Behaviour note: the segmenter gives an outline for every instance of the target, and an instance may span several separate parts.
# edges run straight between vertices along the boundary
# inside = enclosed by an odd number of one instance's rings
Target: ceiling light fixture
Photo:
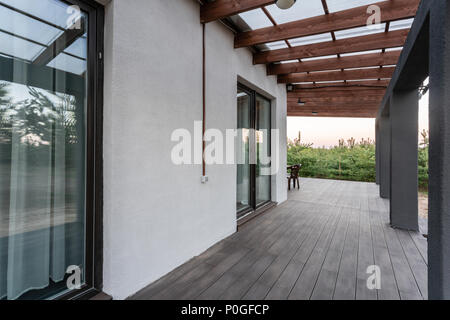
[[[279,7],[278,8],[285,10],[290,8],[295,4],[296,0],[279,0],[275,2],[277,3],[275,4]]]

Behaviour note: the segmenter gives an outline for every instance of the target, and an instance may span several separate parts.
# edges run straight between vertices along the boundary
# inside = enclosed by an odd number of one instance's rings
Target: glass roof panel
[[[362,36],[379,33],[385,32],[386,23],[382,23],[376,26],[372,26],[370,27],[366,26],[338,31],[335,32],[336,38],[337,40],[354,37]]]
[[[80,75],[84,73],[86,70],[86,61],[81,60],[74,57],[72,57],[64,53],[61,53],[49,63],[48,62],[47,66],[60,70]]]
[[[286,60],[284,61],[279,62],[282,64],[291,63],[295,63],[300,61],[297,60]]]
[[[66,11],[69,6],[61,1],[51,0],[38,0],[40,1],[32,0],[0,0],[0,3],[3,3],[20,10],[28,13],[46,21],[50,21],[54,24],[66,29],[68,21],[71,15],[71,14]]]
[[[369,67],[365,67],[351,68],[346,68],[343,70],[363,70],[374,69],[378,69],[381,67],[379,66],[373,66]]]
[[[257,9],[253,10],[241,13],[239,15],[248,25],[252,30],[273,26],[272,22],[269,19],[261,9]]]
[[[324,14],[324,10],[322,5],[321,0],[309,0],[305,1],[298,1],[288,10],[282,10],[278,8],[275,4],[266,7],[267,9],[278,24],[281,24],[304,19],[317,16]]]
[[[410,18],[412,19],[406,19],[395,21],[390,22],[389,31],[391,31],[403,29],[407,29],[411,28],[412,24],[413,24],[414,18]]]
[[[304,37],[291,39],[289,41],[292,46],[299,46],[317,43],[324,42],[332,41],[333,40],[331,34],[332,33],[324,33],[326,34],[321,34]]]
[[[315,83],[317,84],[334,84],[343,83],[346,81],[342,80],[337,80],[333,81],[321,81]]]
[[[368,6],[375,3],[382,2],[382,0],[327,0],[327,2],[330,13],[349,9],[362,6]]]
[[[380,53],[383,51],[380,49],[376,50],[362,51],[358,52],[348,53],[341,54],[342,57],[349,56],[361,55],[366,54]]]
[[[403,47],[395,47],[393,48],[388,48],[387,47],[386,52],[399,51],[403,49]]]
[[[266,45],[270,50],[274,50],[279,49],[288,48],[288,47],[285,41],[275,41],[277,42],[266,43]]]
[[[301,60],[303,61],[309,61],[320,60],[324,59],[337,58],[337,55],[327,55],[329,56],[314,57],[310,58],[305,58]]]
[[[2,43],[1,50],[0,48],[1,53],[7,55],[30,61],[42,51],[44,47],[33,43],[10,35],[5,33],[0,32],[0,43]]]
[[[326,73],[336,71],[341,71],[341,69],[332,69],[328,70],[324,70],[316,71],[311,71],[310,74],[315,74]]]
[[[22,37],[36,41],[43,44],[47,45],[59,36],[63,31],[31,18],[27,16],[2,6],[0,6],[0,31],[4,31],[9,32]]]
[[[71,45],[66,49],[63,51],[82,58],[87,59],[87,36],[86,34],[84,35],[78,39]]]

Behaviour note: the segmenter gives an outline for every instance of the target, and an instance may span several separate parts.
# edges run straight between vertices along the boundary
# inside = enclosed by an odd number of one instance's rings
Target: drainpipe
[[[206,127],[206,43],[205,34],[206,26],[204,22],[202,25],[202,97],[203,101],[202,118],[202,180],[201,178],[202,183],[208,182],[208,178],[206,175],[205,148],[206,149],[205,137]]]

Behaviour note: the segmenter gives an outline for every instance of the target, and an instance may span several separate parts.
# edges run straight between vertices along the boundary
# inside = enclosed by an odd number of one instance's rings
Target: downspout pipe
[[[202,183],[207,183],[206,169],[205,154],[206,144],[205,140],[206,126],[206,41],[205,36],[206,26],[204,22],[202,25],[202,101],[203,105],[202,110]]]

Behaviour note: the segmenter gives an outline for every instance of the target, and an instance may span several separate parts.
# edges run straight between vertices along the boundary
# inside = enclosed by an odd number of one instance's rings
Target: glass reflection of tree
[[[7,121],[6,112],[10,103],[10,99],[8,97],[7,83],[4,83],[0,82],[0,144],[2,144],[6,142],[6,141],[10,142],[11,136],[11,123]]]
[[[7,212],[10,180],[13,164],[19,167],[19,163],[26,163],[23,168],[27,168],[27,184],[22,186],[28,197],[32,194],[45,199],[41,201],[29,201],[26,208],[34,210],[44,209],[47,205],[44,200],[48,197],[42,189],[46,183],[39,183],[39,172],[51,172],[52,182],[52,193],[65,193],[65,202],[62,206],[75,208],[79,196],[77,192],[82,179],[80,172],[82,149],[79,123],[77,123],[76,100],[74,96],[62,93],[56,93],[32,87],[27,87],[27,95],[23,97],[16,94],[14,88],[9,88],[16,85],[5,82],[0,82],[0,178],[5,182],[5,186],[0,193],[0,208],[3,212]],[[13,150],[17,150],[17,144],[21,145],[21,157],[13,159]]]
[[[7,83],[0,83],[0,135],[2,143],[11,143],[12,131],[20,136],[20,141],[34,147],[50,146],[56,130],[60,129],[64,131],[66,145],[77,144],[76,121],[75,109],[76,104],[75,97],[65,94],[48,92],[48,96],[43,92],[31,87],[28,87],[29,98],[23,100],[12,104],[8,96]]]

